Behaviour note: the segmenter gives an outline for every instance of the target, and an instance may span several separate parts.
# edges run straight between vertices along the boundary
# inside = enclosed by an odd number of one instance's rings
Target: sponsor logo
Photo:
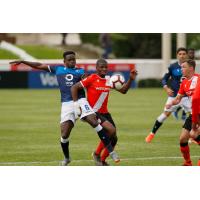
[[[48,73],[40,73],[40,77],[42,85],[45,86],[58,86],[58,83],[55,75],[52,75]]]

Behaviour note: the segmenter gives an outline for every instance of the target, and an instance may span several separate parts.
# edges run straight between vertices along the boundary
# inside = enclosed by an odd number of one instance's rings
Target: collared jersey
[[[192,97],[193,94],[197,84],[197,82],[200,76],[199,74],[194,74],[191,79],[184,79],[180,85],[180,90],[179,88],[178,94],[180,94],[184,96],[185,95],[189,97]]]
[[[60,91],[61,95],[61,102],[65,102],[72,101],[71,88],[74,84],[80,81],[82,76],[84,73],[84,69],[78,68],[68,68],[62,65],[56,66],[48,66],[50,72],[56,75]],[[85,97],[85,93],[84,90],[79,90],[78,95],[78,99],[83,98]]]
[[[108,109],[107,107],[109,94],[111,87],[110,80],[110,76],[106,76],[105,78],[102,78],[96,74],[93,74],[89,76],[81,81],[82,86],[87,90],[87,99],[90,105],[93,109],[95,112],[104,113],[108,113]]]

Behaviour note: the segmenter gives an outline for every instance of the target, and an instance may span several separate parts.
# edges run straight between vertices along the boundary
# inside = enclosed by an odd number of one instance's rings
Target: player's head
[[[71,51],[65,51],[63,54],[64,62],[65,66],[70,68],[74,68],[76,64],[76,59],[75,52]]]
[[[97,60],[96,65],[97,74],[102,77],[106,77],[105,76],[108,72],[108,64],[106,60],[102,58],[101,58]]]
[[[177,58],[180,64],[182,64],[185,59],[186,61],[188,54],[187,56],[188,52],[187,49],[183,47],[179,47],[181,48],[178,48],[176,52],[177,56]]]
[[[193,59],[194,61],[195,57],[195,49],[193,48],[188,48],[188,57],[189,59]]]
[[[196,62],[194,60],[190,59],[185,59],[187,60],[183,61],[182,65],[180,66],[182,66],[181,71],[182,69],[182,73],[184,77],[189,78],[195,73]]]

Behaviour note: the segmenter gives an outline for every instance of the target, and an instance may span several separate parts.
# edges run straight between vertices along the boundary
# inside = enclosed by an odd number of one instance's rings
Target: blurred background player
[[[178,48],[176,53],[177,55],[177,59],[178,61],[170,65],[167,72],[162,79],[162,83],[163,87],[166,92],[168,96],[166,103],[167,104],[173,100],[176,96],[180,86],[180,82],[182,77],[181,66],[181,65],[187,57],[187,49],[182,47],[180,48]],[[168,110],[165,106],[164,111],[158,118],[157,118],[152,129],[152,130],[145,139],[146,142],[149,143],[151,142],[155,135],[157,131],[163,123],[170,115],[172,112],[176,111],[176,110],[179,106],[183,107],[186,112],[191,112],[191,103],[188,99],[187,97],[184,97],[178,105],[175,105],[169,109]],[[171,83],[169,87],[168,85],[168,80],[171,79],[170,81]]]
[[[116,144],[118,139],[116,133],[116,127],[111,115],[108,111],[107,107],[109,94],[111,87],[112,87],[109,81],[110,80],[110,76],[106,76],[108,72],[108,64],[106,60],[104,59],[99,59],[96,63],[96,74],[93,74],[82,80],[78,83],[75,84],[72,88],[72,96],[75,102],[77,99],[77,95],[79,90],[86,89],[87,93],[87,98],[89,103],[93,109],[96,113],[96,117],[101,121],[101,125],[106,129],[108,130],[113,148],[114,148]],[[106,161],[107,156],[108,158],[109,153],[102,142],[102,140],[98,145],[95,151],[92,155],[96,165],[101,165],[105,166],[109,164]],[[122,88],[118,91],[123,94],[127,93],[127,92],[131,85],[132,81],[136,79],[137,71],[133,68],[130,73],[130,77],[128,81],[124,84]]]
[[[73,129],[76,119],[74,111],[74,105],[71,94],[71,90],[72,85],[80,81],[84,74],[84,70],[76,67],[76,61],[75,52],[71,51],[67,51],[63,53],[64,65],[49,66],[49,65],[36,62],[22,61],[14,61],[9,64],[18,64],[22,63],[36,69],[43,70],[56,74],[57,79],[61,95],[61,119],[60,123],[61,135],[61,146],[65,157],[62,162],[63,167],[64,166],[68,165],[71,161],[69,153],[69,137],[72,129]],[[111,148],[108,150],[112,152],[112,145],[110,144],[110,140],[105,131],[94,119],[91,123],[92,123],[98,135],[105,145]],[[82,105],[89,108],[90,107],[87,101],[86,102],[85,94],[84,90],[79,90],[78,95],[78,101],[80,101]],[[80,117],[81,118],[94,112],[91,110],[85,110],[82,107],[82,113]],[[117,156],[114,153],[113,156]]]
[[[188,48],[188,59],[190,59],[194,60],[195,58],[195,49],[191,48]],[[180,108],[179,106],[175,112],[172,112],[172,114],[174,117],[174,118],[178,120],[179,119],[178,115],[179,111],[183,108],[180,106]],[[184,122],[187,117],[187,115],[185,111],[183,110],[182,110],[182,114],[181,118]]]
[[[181,84],[177,95],[175,99],[174,99],[166,105],[166,108],[169,109],[173,106],[178,104],[180,103],[182,98],[185,98],[186,95],[190,101],[192,97],[194,92],[197,85],[198,79],[199,81],[200,76],[199,74],[195,74],[195,68],[196,64],[194,60],[188,59],[182,65],[182,73],[185,78]],[[188,143],[188,141],[190,137],[190,132],[192,128],[192,116],[191,113],[189,117],[188,116],[183,126],[183,128],[180,137],[180,150],[184,159],[184,166],[191,166],[192,164],[192,162],[190,156],[190,151]],[[192,137],[198,144],[200,144],[200,136],[196,136],[198,135]]]

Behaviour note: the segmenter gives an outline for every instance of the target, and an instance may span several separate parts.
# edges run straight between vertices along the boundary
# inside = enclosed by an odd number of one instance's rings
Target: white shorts
[[[164,111],[171,112],[173,112],[177,110],[177,108],[181,106],[187,114],[187,112],[191,112],[191,102],[190,98],[186,97],[183,97],[180,102],[179,104],[173,106],[169,109],[164,108]],[[165,105],[171,103],[172,100],[176,98],[174,97],[168,97],[168,98]]]
[[[75,118],[74,109],[74,102],[72,101],[68,101],[70,102],[63,102],[61,108],[61,118],[60,123],[64,123],[63,122],[71,120],[74,124],[76,120]],[[80,119],[82,119],[82,118],[91,114],[94,114],[95,113],[91,107],[86,99],[87,98],[82,98],[78,100],[82,112],[81,113]]]

